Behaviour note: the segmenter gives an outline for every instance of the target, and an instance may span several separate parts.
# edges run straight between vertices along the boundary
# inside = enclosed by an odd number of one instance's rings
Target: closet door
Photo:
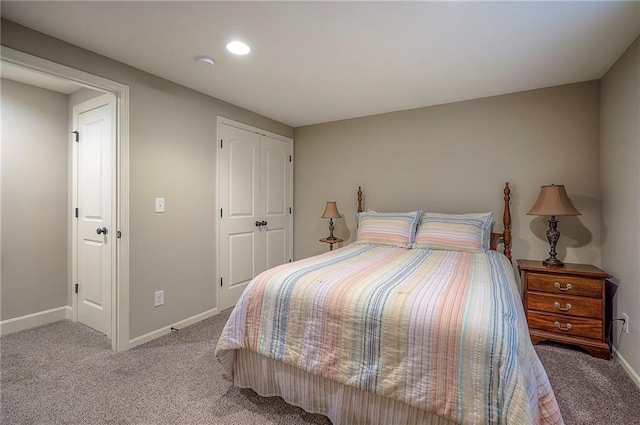
[[[291,214],[290,207],[292,203],[289,197],[289,178],[291,147],[290,143],[266,136],[261,136],[261,196],[260,203],[263,209],[262,216],[267,223],[263,228],[265,239],[266,269],[271,268],[289,261],[290,218]]]
[[[219,160],[219,203],[221,208],[219,222],[219,261],[221,284],[219,306],[220,310],[233,306],[253,277],[265,269],[264,231],[256,223],[262,221],[262,207],[260,203],[260,176],[260,135],[245,130],[222,124],[220,128],[222,143]]]
[[[279,138],[220,122],[219,127],[221,143],[219,151],[219,191],[218,196],[219,210],[218,269],[220,290],[218,306],[220,310],[234,306],[251,279],[264,270],[288,262],[292,257],[292,230],[293,226],[292,201],[292,140]]]

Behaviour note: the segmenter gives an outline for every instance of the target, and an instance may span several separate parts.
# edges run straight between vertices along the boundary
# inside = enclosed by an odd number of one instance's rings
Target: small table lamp
[[[325,239],[330,240],[334,240],[338,239],[333,235],[334,226],[333,222],[333,218],[340,218],[341,216],[337,208],[336,202],[327,202],[322,218],[330,218],[329,228],[330,232],[330,236]]]
[[[582,215],[573,205],[566,192],[564,185],[553,185],[542,186],[540,193],[536,202],[527,215],[550,216],[549,224],[549,228],[546,233],[550,246],[549,258],[544,260],[543,264],[547,266],[562,266],[563,262],[556,258],[556,246],[560,233],[557,229],[557,222],[554,216],[565,216]]]

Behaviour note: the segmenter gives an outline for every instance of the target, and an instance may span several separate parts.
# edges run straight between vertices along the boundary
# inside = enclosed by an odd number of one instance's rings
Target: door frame
[[[225,124],[233,127],[271,137],[291,144],[292,165],[289,168],[289,188],[288,188],[291,204],[293,205],[294,186],[293,179],[294,175],[293,166],[295,158],[294,153],[294,139],[286,136],[271,132],[221,116],[217,116],[216,139],[216,206],[215,217],[216,253],[215,257],[216,277],[215,283],[216,291],[216,308],[220,313],[220,298],[221,288],[219,283],[221,278],[219,253],[220,251],[220,196],[220,178],[219,174],[220,166],[220,158],[221,124]],[[293,259],[293,254],[294,250],[293,243],[293,235],[295,211],[292,206],[291,219],[289,222],[289,258]]]
[[[112,194],[113,229],[121,233],[121,237],[115,239],[116,243],[112,244],[112,282],[111,349],[117,352],[129,349],[129,86],[85,72],[0,45],[0,60],[43,74],[56,76],[76,83],[84,87],[103,92],[109,92],[116,96],[116,119],[115,148],[116,156],[113,162],[115,181],[115,189]],[[68,217],[75,216],[74,196],[68,196]],[[75,283],[73,279],[76,273],[68,273],[69,280],[68,289],[73,294],[71,298],[75,298]],[[69,226],[68,233],[69,255],[73,255],[72,250],[73,226]],[[74,194],[73,179],[69,178],[69,195]],[[70,161],[72,160],[73,144],[70,148]]]

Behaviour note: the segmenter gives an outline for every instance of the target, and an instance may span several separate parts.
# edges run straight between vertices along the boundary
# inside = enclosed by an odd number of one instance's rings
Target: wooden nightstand
[[[594,266],[583,264],[566,264],[560,267],[548,267],[543,265],[541,261],[517,260],[518,267],[523,279],[524,287],[524,306],[531,338],[534,345],[542,341],[549,340],[579,346],[594,356],[606,359],[610,359],[610,350],[605,338],[606,332],[606,321],[605,314],[606,300],[605,293],[606,281],[611,275]]]
[[[329,251],[332,251],[333,249],[333,245],[336,244],[344,242],[342,241],[344,240],[339,238],[333,239],[323,238],[319,240],[321,242],[328,243],[330,247]]]

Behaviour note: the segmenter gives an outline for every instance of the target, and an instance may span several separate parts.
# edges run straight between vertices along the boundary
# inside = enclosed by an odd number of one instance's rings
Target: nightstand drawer
[[[566,315],[597,319],[603,319],[603,303],[601,299],[582,297],[574,297],[551,294],[543,293],[535,293],[527,292],[527,309]]]
[[[585,278],[574,276],[568,276],[552,275],[533,273],[527,273],[527,286],[528,290],[560,294],[586,296],[596,298],[602,298],[603,294],[603,280]]]
[[[580,318],[563,316],[550,314],[538,313],[527,311],[527,317],[529,328],[543,330],[559,334],[583,337],[586,338],[603,340],[602,320]]]

